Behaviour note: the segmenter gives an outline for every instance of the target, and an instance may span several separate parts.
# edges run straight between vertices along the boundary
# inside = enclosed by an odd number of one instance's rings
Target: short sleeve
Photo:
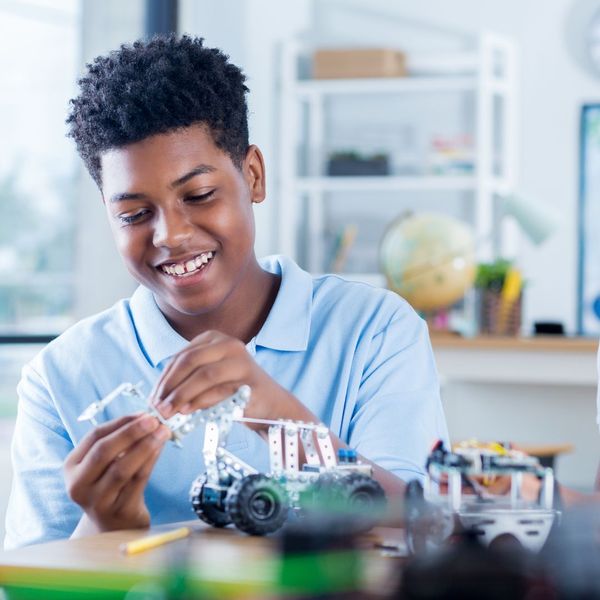
[[[426,324],[412,309],[393,319],[383,330],[374,335],[371,342],[370,357],[365,367],[349,431],[349,444],[367,458],[406,481],[424,476],[425,462],[433,444],[440,439],[448,442],[448,433],[440,397],[438,376]]]
[[[14,435],[11,448],[13,471],[12,487],[6,517],[6,534],[4,545],[6,549],[68,537],[75,528],[82,514],[80,508],[69,499],[64,483],[63,464],[73,445],[64,427],[43,379],[30,364],[23,368],[21,381],[18,386],[18,410]]]

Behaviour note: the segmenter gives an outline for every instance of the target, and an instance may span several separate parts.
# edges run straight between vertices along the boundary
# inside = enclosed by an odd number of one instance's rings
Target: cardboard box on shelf
[[[347,49],[320,49],[315,51],[313,57],[313,78],[318,79],[353,78],[406,77],[406,57],[401,51],[383,48],[349,48]]]

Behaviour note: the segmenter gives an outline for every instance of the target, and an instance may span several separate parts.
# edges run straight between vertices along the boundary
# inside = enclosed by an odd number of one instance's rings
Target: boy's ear
[[[251,195],[251,199],[253,203],[260,203],[265,199],[266,193],[265,168],[263,156],[259,148],[255,145],[251,145],[248,149],[243,165],[243,173],[249,188]]]

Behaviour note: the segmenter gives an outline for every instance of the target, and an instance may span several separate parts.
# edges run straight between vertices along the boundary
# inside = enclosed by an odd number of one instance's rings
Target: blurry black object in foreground
[[[596,503],[569,510],[563,514],[561,526],[552,533],[540,556],[545,570],[557,593],[557,598],[571,600],[583,600],[600,599],[600,503]]]
[[[481,545],[475,534],[465,533],[455,537],[455,541],[436,550],[419,555],[411,560],[404,569],[396,599],[401,600],[482,600],[529,600],[555,597],[544,581],[543,575],[535,556],[509,538],[505,543],[500,539],[488,547]]]
[[[554,527],[542,551],[537,555],[524,549],[509,536],[497,538],[488,548],[481,545],[474,534],[465,532],[453,537],[453,541],[434,550],[419,554],[409,561],[404,568],[400,585],[395,598],[401,600],[439,599],[443,600],[500,599],[523,600],[600,600],[600,504],[596,503],[563,512],[560,527]]]

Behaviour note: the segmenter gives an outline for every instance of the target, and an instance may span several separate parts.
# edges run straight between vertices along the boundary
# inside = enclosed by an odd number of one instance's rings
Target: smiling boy
[[[403,300],[390,292],[328,276],[314,278],[284,256],[255,259],[253,205],[265,200],[265,168],[260,149],[249,144],[244,76],[219,50],[204,47],[200,39],[170,36],[126,46],[89,64],[67,122],[79,152],[100,189],[116,244],[127,268],[140,285],[132,297],[71,327],[24,368],[19,388],[19,409],[13,448],[14,480],[8,512],[5,546],[12,547],[92,532],[135,527],[193,518],[187,494],[192,480],[203,471],[201,430],[189,434],[181,451],[166,442],[169,432],[153,416],[134,414],[139,408],[125,398],[106,410],[107,422],[93,430],[76,420],[84,408],[125,381],[143,381],[162,414],[187,413],[216,403],[245,383],[253,388],[246,416],[267,419],[282,418],[325,423],[331,428],[336,447],[350,445],[374,465],[374,475],[389,495],[401,493],[404,480],[420,476],[432,441],[448,438],[426,325]],[[261,426],[234,425],[227,448],[259,470],[268,470],[268,453]]]

